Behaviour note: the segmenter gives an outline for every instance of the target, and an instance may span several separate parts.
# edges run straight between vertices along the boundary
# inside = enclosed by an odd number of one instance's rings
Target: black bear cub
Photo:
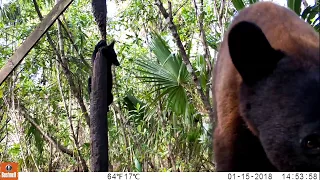
[[[114,41],[109,45],[108,46],[105,40],[101,40],[95,47],[94,51],[92,55],[92,66],[94,65],[94,61],[96,57],[97,52],[100,50],[100,52],[102,52],[103,57],[106,59],[107,63],[107,69],[106,67],[105,72],[107,75],[107,92],[105,92],[107,95],[108,103],[107,101],[108,106],[113,102],[112,87],[113,86],[112,79],[112,65],[119,66],[120,64],[117,59],[117,55],[114,49],[114,45],[115,43]],[[89,77],[88,82],[88,87],[89,97],[91,93],[91,77]]]
[[[225,35],[219,51],[218,59],[214,71],[214,85],[213,89],[217,124],[214,131],[214,144],[216,167],[216,171],[320,171],[320,69],[319,46],[319,34],[308,24],[299,18],[293,11],[270,2],[260,2],[240,11],[233,21]]]

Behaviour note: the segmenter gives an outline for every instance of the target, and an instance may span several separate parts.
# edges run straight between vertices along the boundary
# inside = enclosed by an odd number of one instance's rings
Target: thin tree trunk
[[[50,155],[48,167],[48,172],[53,172],[53,151],[52,144],[49,145],[50,148],[49,157]]]
[[[203,22],[204,16],[203,7],[204,5],[203,0],[200,0],[200,7],[198,8],[196,0],[194,0],[194,3],[196,12],[198,19],[198,26],[199,26],[201,42],[203,47],[205,60],[206,60],[208,73],[210,74],[212,68],[211,61],[211,57],[210,53],[206,39],[206,34],[203,26]]]
[[[73,94],[76,98],[77,99],[81,109],[86,121],[87,125],[90,126],[90,118],[88,114],[88,112],[83,101],[80,91],[76,86],[74,81],[72,77],[72,74],[68,67],[68,63],[67,62],[62,60],[62,58],[53,41],[49,33],[46,33],[47,39],[50,45],[54,51],[57,57],[58,62],[59,62],[62,67],[62,69],[67,78],[69,84]],[[34,6],[40,20],[44,19],[43,18],[36,0],[33,0]],[[79,87],[81,87],[80,84]]]
[[[198,24],[200,32],[200,37],[202,45],[204,52],[204,57],[206,61],[207,74],[210,77],[212,69],[212,65],[210,52],[209,49],[206,38],[206,34],[203,26],[203,22],[204,16],[203,7],[204,5],[203,0],[200,0],[200,8],[198,9],[196,0],[194,0],[194,4],[195,6],[196,12],[198,19]],[[211,88],[211,81],[209,77],[209,80],[207,84],[205,94],[206,92],[206,97],[210,97],[210,95],[209,93]],[[199,13],[198,11],[199,9]]]
[[[128,122],[122,113],[121,109],[115,105],[113,104],[112,103],[112,107],[115,112],[114,111],[114,116],[118,115],[120,120],[120,124],[121,132],[123,136],[126,148],[130,148],[128,154],[129,154],[128,159],[128,161],[133,161],[132,153],[130,152],[132,152],[130,146],[129,141],[126,135],[127,133],[128,135],[128,131],[126,134],[126,126],[125,128],[126,122]],[[127,168],[129,172],[131,171],[131,167],[130,164]],[[130,137],[130,132],[128,136]]]
[[[210,98],[206,96],[201,87],[200,81],[199,80],[192,66],[188,56],[186,52],[182,43],[176,27],[173,21],[171,3],[170,1],[168,2],[169,6],[169,13],[167,12],[162,3],[161,0],[156,0],[156,4],[158,7],[160,11],[168,23],[169,24],[169,28],[174,38],[180,53],[183,61],[186,66],[188,71],[192,76],[194,82],[196,86],[198,94],[199,94],[203,104],[206,109],[208,114],[209,114],[210,121],[213,122],[213,116],[214,116],[212,107],[209,100]]]
[[[68,107],[62,92],[62,87],[59,80],[59,84],[61,95],[61,96],[63,100],[68,118],[70,126],[70,130],[73,138],[80,161],[83,169],[83,171],[88,172],[89,170],[87,165],[84,159],[83,158],[81,153],[79,149],[80,149],[80,147],[74,131],[71,115],[68,110]],[[58,21],[57,25],[58,29],[58,35],[60,52],[62,60],[63,63],[67,65],[67,60],[65,56],[64,47],[62,30],[61,21]],[[56,4],[57,3],[61,0],[56,0]],[[71,108],[70,105],[69,108]]]

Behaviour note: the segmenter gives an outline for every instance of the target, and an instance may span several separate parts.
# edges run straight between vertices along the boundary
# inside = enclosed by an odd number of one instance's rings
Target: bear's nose
[[[304,153],[307,155],[314,156],[319,156],[320,154],[320,133],[316,132],[317,133],[312,133],[306,136],[302,139],[300,143]]]

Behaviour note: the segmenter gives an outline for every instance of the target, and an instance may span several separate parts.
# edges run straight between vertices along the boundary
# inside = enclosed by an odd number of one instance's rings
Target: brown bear
[[[213,78],[214,84],[213,89],[215,108],[215,113],[217,122],[214,132],[214,155],[217,171],[320,171],[320,70],[319,47],[319,35],[312,27],[297,16],[293,11],[270,2],[259,2],[239,12],[234,18],[229,30],[225,35],[219,51],[217,63],[214,70]]]

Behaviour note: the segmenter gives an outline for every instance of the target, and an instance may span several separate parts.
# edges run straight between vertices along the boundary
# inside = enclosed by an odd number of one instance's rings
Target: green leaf
[[[249,0],[245,1],[241,0],[232,0],[232,2],[237,11],[239,11],[245,8],[247,6],[245,5],[253,4],[257,2],[259,2],[259,0]]]
[[[249,0],[250,5],[251,4],[253,4],[260,1],[258,0]]]
[[[138,103],[141,106],[145,106],[145,103],[144,103],[138,99],[134,96],[133,95],[132,96],[133,92],[131,89],[127,94],[126,92],[126,97],[124,98],[124,102],[129,111],[136,110]]]
[[[8,152],[12,157],[14,157],[19,156],[20,152],[21,148],[20,150],[20,145],[18,144],[14,144],[13,147],[10,148]]]
[[[316,19],[315,18],[317,14],[319,19],[319,4],[316,5],[311,7],[311,9],[308,15],[307,22],[311,24],[316,21],[318,20]]]
[[[174,88],[173,88],[171,92],[168,95],[167,101],[169,105],[172,109],[172,110],[178,114],[183,114],[186,108],[187,104],[187,98],[185,89],[181,86],[179,86]]]
[[[301,11],[301,1],[303,0],[287,0],[287,4],[288,8],[289,8],[294,11],[297,15],[300,15]]]
[[[219,36],[220,34],[213,35],[208,33],[206,39],[209,46],[213,49],[217,51],[218,51],[218,47],[219,47],[220,40]]]
[[[135,156],[134,161],[135,167],[138,172],[142,172],[142,168],[141,164],[137,159]]]
[[[301,18],[305,20],[307,22],[312,26],[314,27],[316,31],[319,31],[319,4],[317,1],[317,4],[313,6],[310,6],[306,7],[306,8],[301,14]]]
[[[232,2],[237,11],[239,11],[244,8],[245,8],[245,3],[241,0],[232,0]]]
[[[167,97],[166,101],[168,106],[175,112],[179,114],[183,114],[186,108],[187,101],[187,97],[184,85],[190,81],[190,75],[185,65],[182,61],[181,55],[172,54],[167,44],[159,34],[153,34],[152,42],[150,47],[155,56],[156,56],[159,63],[152,59],[148,59],[144,57],[135,61],[138,66],[137,70],[144,76],[138,76],[143,82],[147,83],[151,83],[154,88],[153,92],[161,90],[161,93],[155,99],[152,104],[156,102],[163,97]]]
[[[306,19],[310,12],[311,12],[312,8],[313,7],[309,6],[302,12],[301,17],[302,19]]]
[[[141,125],[139,124],[137,128],[138,132],[141,133]]]

